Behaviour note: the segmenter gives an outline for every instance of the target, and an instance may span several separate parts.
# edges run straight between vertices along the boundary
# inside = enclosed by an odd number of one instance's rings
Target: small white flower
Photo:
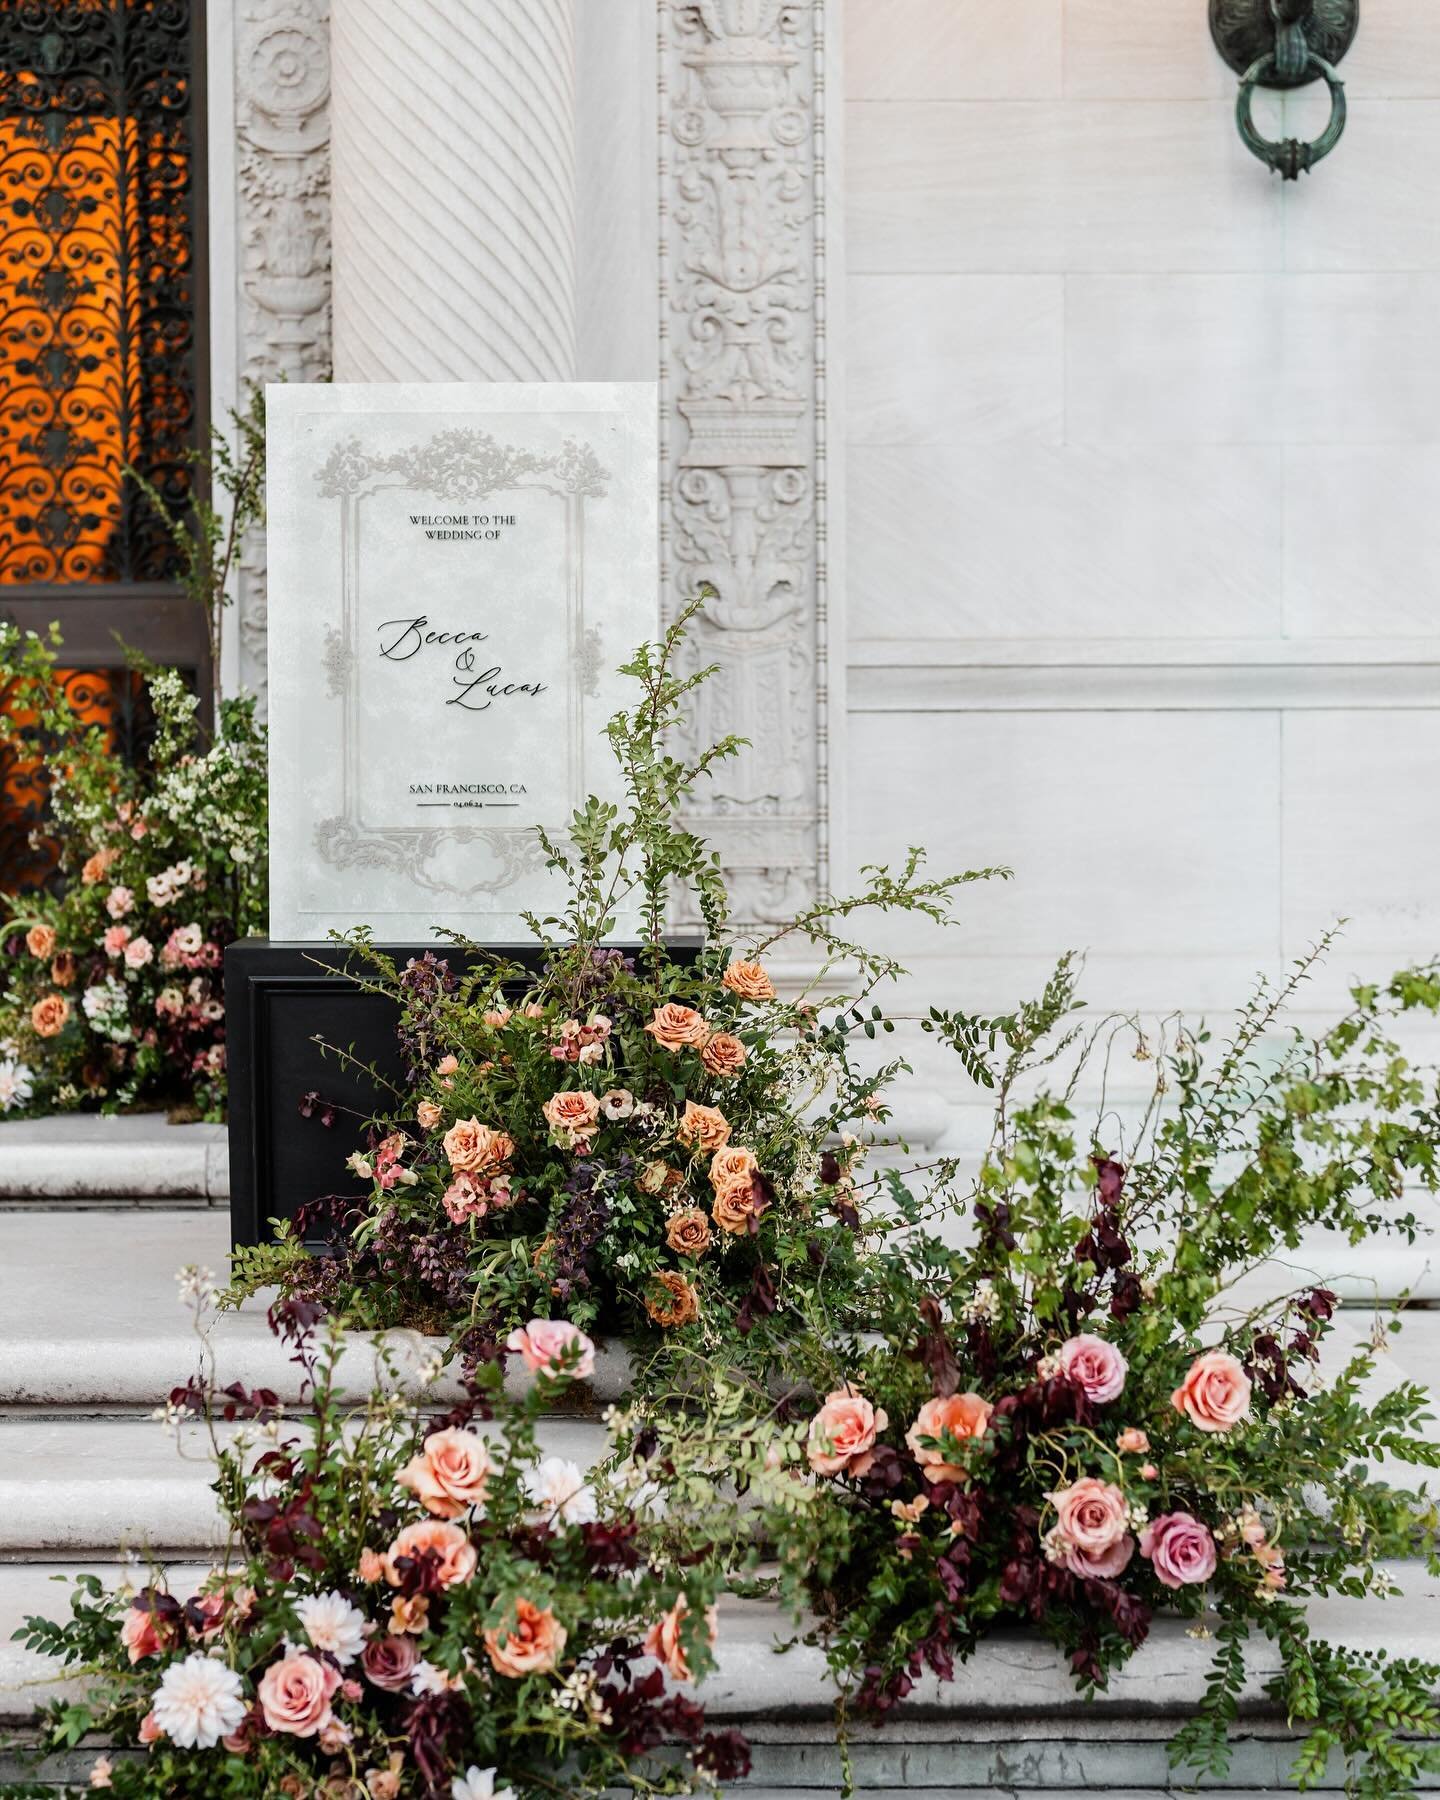
[[[453,1676],[427,1660],[422,1659],[415,1667],[411,1682],[411,1693],[416,1697],[460,1690],[464,1688],[466,1676],[464,1671]]]
[[[353,1663],[364,1648],[367,1622],[363,1613],[338,1592],[329,1592],[304,1597],[295,1603],[295,1611],[314,1649],[331,1652],[342,1666]]]
[[[151,1705],[156,1723],[175,1745],[182,1748],[209,1748],[238,1729],[246,1716],[247,1708],[239,1675],[222,1662],[197,1652],[166,1669]]]
[[[452,1800],[516,1800],[511,1788],[496,1789],[495,1784],[497,1773],[496,1768],[482,1769],[472,1764],[465,1773],[453,1778],[451,1792]]]
[[[24,1063],[13,1057],[4,1057],[0,1062],[0,1112],[6,1112],[26,1104],[32,1096],[33,1090],[32,1072]]]
[[[593,1522],[599,1517],[596,1497],[577,1464],[560,1456],[549,1456],[525,1475],[526,1491],[542,1513],[569,1525]]]
[[[188,1265],[177,1272],[178,1296],[182,1304],[207,1305],[214,1297],[217,1291],[214,1274],[210,1269],[197,1265]]]

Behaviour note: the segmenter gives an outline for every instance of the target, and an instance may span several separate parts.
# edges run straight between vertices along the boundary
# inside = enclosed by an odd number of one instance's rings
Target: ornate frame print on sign
[[[531,916],[552,914],[565,895],[535,828],[559,834],[590,794],[619,805],[625,794],[603,728],[634,691],[619,669],[658,629],[657,389],[654,383],[479,383],[277,384],[267,390],[269,441],[267,549],[270,573],[271,939],[305,943],[362,924],[382,942],[422,942],[441,930],[481,943],[516,943]]]
[[[559,453],[548,457],[501,444],[489,433],[473,427],[452,427],[396,454],[372,455],[356,436],[335,448],[315,478],[320,495],[338,500],[341,508],[342,624],[327,633],[327,692],[342,704],[343,811],[316,824],[314,848],[333,867],[389,868],[427,891],[466,898],[499,891],[543,863],[543,854],[531,828],[502,825],[415,827],[372,825],[362,819],[355,762],[357,744],[359,576],[363,502],[380,491],[411,492],[448,505],[470,504],[509,492],[531,489],[553,495],[564,508],[568,640],[572,665],[583,672],[582,685],[572,695],[566,743],[567,788],[572,808],[582,804],[584,709],[579,696],[597,694],[599,636],[585,621],[584,512],[586,497],[604,498],[608,477],[591,446],[569,438]],[[441,841],[483,844],[499,863],[498,871],[457,888],[434,878],[429,865]]]

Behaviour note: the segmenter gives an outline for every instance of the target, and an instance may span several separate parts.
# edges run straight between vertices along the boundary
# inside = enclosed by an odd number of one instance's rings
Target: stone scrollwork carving
[[[330,326],[329,0],[241,0],[235,18],[235,102],[239,293],[239,371],[242,387],[278,380],[317,381],[331,375]],[[266,598],[263,530],[257,531],[243,545],[238,606],[242,685],[263,693],[265,682]]]
[[[732,730],[751,740],[739,759],[722,766],[696,808],[697,822],[721,851],[739,916],[763,923],[813,899],[827,885],[825,616],[824,445],[818,406],[824,379],[823,0],[660,0],[662,255],[662,567],[670,610],[708,579],[719,593],[700,618],[694,654],[723,670],[701,693],[694,741]]]

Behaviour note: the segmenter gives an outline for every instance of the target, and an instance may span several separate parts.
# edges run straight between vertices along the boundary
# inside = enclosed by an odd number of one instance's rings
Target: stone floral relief
[[[821,375],[816,326],[817,279],[815,77],[821,8],[775,0],[705,0],[689,5],[661,2],[661,71],[667,135],[662,180],[667,219],[662,277],[668,438],[662,506],[673,565],[667,569],[670,608],[707,579],[720,593],[700,619],[693,651],[699,662],[720,661],[724,672],[703,691],[692,727],[695,746],[726,730],[744,734],[751,746],[721,770],[696,810],[697,822],[720,848],[740,916],[764,921],[802,905],[823,884],[817,725],[825,700],[817,659],[816,570],[820,552],[815,399]]]
[[[328,379],[330,368],[329,0],[246,0],[236,18],[237,213],[239,237],[239,366],[242,385]],[[267,615],[263,529],[249,534],[242,554],[239,607],[242,684],[264,695]]]

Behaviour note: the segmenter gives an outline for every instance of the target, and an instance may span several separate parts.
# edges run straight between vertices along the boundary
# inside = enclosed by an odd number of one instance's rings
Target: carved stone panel
[[[671,612],[706,579],[719,591],[698,622],[693,654],[723,667],[704,690],[693,729],[697,744],[724,730],[748,737],[750,746],[697,797],[696,823],[722,852],[738,914],[757,922],[781,916],[823,891],[829,878],[823,758],[826,733],[824,443],[817,416],[824,378],[824,172],[822,118],[826,19],[823,0],[660,0],[662,267],[662,575]]]

